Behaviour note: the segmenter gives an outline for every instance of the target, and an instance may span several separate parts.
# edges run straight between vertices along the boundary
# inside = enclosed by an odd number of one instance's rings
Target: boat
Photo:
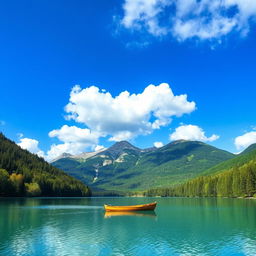
[[[157,204],[157,202],[153,202],[153,203],[138,205],[120,206],[104,205],[105,211],[109,212],[112,211],[124,212],[125,211],[153,211],[155,208]]]
[[[104,217],[105,218],[117,217],[118,215],[118,217],[123,216],[134,216],[138,217],[136,216],[143,217],[151,217],[156,218],[157,216],[155,212],[156,211],[106,211]]]

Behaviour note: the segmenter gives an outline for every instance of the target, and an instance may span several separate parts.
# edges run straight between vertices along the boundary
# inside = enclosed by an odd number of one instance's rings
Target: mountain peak
[[[129,142],[124,140],[125,141],[119,141],[114,144],[110,147],[108,148],[118,147],[125,148],[129,148],[140,149],[134,146]]]
[[[114,144],[106,150],[105,149],[104,153],[109,153],[112,157],[116,158],[120,156],[126,150],[132,150],[136,152],[140,152],[142,150],[138,148],[137,148],[127,141],[119,141]]]
[[[112,145],[131,145],[132,147],[132,144],[125,140],[121,141],[119,141]]]

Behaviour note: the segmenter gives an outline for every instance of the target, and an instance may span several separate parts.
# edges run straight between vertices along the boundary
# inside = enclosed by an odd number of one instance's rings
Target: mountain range
[[[64,154],[53,161],[51,164],[63,170],[68,174],[80,180],[91,187],[93,191],[121,191],[125,192],[132,191],[144,191],[150,188],[158,188],[170,186],[183,183],[188,180],[199,176],[211,168],[227,160],[235,158],[235,155],[231,153],[198,141],[192,141],[178,140],[170,143],[160,148],[156,148],[140,149],[125,141],[118,142],[108,148],[95,152],[84,153],[77,155]]]
[[[256,197],[256,144],[251,145],[239,154],[233,154],[201,142],[180,140],[168,144],[160,148],[154,148],[141,149],[125,141],[118,142],[108,148],[104,148],[95,152],[87,152],[77,155],[65,153],[60,156],[50,164],[36,155],[24,150],[0,133],[0,196],[90,196],[91,192],[87,185],[89,185],[95,195],[120,195],[143,194],[147,196],[205,196],[246,197]]]

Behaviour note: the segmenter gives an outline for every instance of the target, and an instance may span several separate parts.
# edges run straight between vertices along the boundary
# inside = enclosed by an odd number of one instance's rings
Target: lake
[[[236,199],[192,198],[33,198],[29,199],[0,199],[0,255],[13,256],[51,255],[62,256],[70,255],[74,256],[79,255],[101,256],[116,255],[148,256],[155,255],[184,255],[188,256],[197,255],[256,255],[256,200]],[[111,215],[104,212],[102,207],[104,203],[118,205],[139,204],[155,201],[159,202],[155,212],[140,212],[126,215],[118,214]]]

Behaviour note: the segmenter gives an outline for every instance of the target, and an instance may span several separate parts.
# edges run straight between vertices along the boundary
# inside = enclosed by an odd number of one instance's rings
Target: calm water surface
[[[37,199],[0,199],[0,255],[13,256],[54,255],[58,256],[73,255],[88,255],[92,256],[125,255],[139,256],[156,255],[184,255],[188,256],[197,255],[256,255],[256,200],[234,199],[204,199],[174,198],[156,198],[158,206],[155,212],[146,213],[140,212],[133,215],[105,215],[102,206],[105,203],[120,205],[146,203],[156,200],[151,198],[61,198],[41,198]]]

